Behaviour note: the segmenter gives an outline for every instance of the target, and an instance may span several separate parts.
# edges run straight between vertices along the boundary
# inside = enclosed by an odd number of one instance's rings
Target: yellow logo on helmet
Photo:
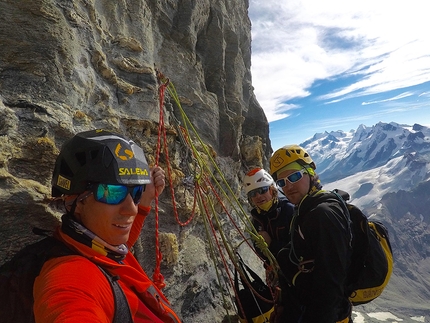
[[[284,160],[280,155],[280,154],[277,155],[272,157],[270,161],[272,165],[272,168],[277,168],[281,166],[284,162]]]
[[[131,175],[140,175],[147,176],[149,175],[147,170],[146,169],[136,168],[119,168],[119,174],[120,176]]]
[[[66,190],[70,190],[71,185],[71,181],[68,179],[60,175],[59,175],[57,179],[57,186],[58,186]]]
[[[119,154],[121,153],[121,149],[122,147],[120,143],[118,143],[115,149],[115,155],[120,159],[125,161],[126,160],[132,159],[134,157],[134,153],[130,150],[128,149],[124,149],[122,153],[123,154]]]

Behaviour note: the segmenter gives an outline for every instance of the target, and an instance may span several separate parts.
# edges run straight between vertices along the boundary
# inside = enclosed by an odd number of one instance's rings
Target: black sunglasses
[[[261,195],[265,194],[269,189],[269,186],[264,186],[266,187],[261,187],[253,190],[249,192],[248,193],[248,197],[252,198],[256,196],[257,194],[257,193]]]
[[[112,184],[107,184],[100,183],[91,185],[91,189],[93,193],[95,200],[106,204],[115,205],[122,203],[126,198],[128,194],[130,194],[135,204],[138,204],[145,189],[145,185],[137,185],[131,186]]]

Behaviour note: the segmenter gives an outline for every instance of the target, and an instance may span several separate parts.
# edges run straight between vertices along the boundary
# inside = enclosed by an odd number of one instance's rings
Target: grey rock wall
[[[95,128],[103,128],[124,133],[143,147],[150,162],[154,163],[159,117],[157,70],[164,74],[174,85],[186,114],[211,152],[236,195],[241,196],[240,180],[250,166],[266,166],[271,150],[267,120],[253,93],[250,70],[251,26],[247,13],[248,1],[234,0],[181,0],[121,0],[117,1],[103,0],[2,0],[0,5],[0,248],[3,262],[24,245],[38,238],[30,233],[33,226],[51,229],[57,224],[61,213],[50,205],[50,190],[51,170],[61,144],[77,132]],[[173,204],[167,188],[160,198],[160,231],[165,255],[162,266],[167,285],[164,291],[185,322],[221,322],[226,313],[205,239],[202,221],[199,215],[187,226],[179,226],[173,215]],[[181,119],[173,100],[166,95],[166,120],[168,148],[179,215],[185,218],[192,212],[192,192],[184,180],[193,174],[186,167],[186,151],[173,121]],[[154,217],[147,222],[136,250],[141,263],[151,276],[154,265]],[[166,167],[167,155],[161,154],[160,165]]]

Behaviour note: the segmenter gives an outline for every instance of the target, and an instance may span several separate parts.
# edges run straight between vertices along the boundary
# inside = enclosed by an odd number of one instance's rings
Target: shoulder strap
[[[109,282],[111,286],[113,292],[114,298],[115,312],[114,316],[113,323],[133,323],[133,320],[131,314],[130,308],[124,292],[118,282],[119,278],[118,276],[113,276],[100,266],[98,266]]]
[[[348,201],[350,197],[348,193],[344,191],[337,189],[331,191],[336,197],[338,199],[343,210],[348,232],[349,232],[350,237],[350,241],[349,243],[352,248],[353,245],[353,231],[351,227],[352,220],[351,217],[350,210],[349,210],[347,201]]]

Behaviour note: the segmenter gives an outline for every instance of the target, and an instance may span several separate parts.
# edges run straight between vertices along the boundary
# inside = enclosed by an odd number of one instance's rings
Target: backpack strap
[[[115,311],[114,316],[113,323],[133,323],[133,320],[131,314],[130,308],[126,297],[121,287],[118,282],[120,276],[113,276],[100,266],[98,266],[109,282],[111,286],[113,292],[114,298],[114,303]]]
[[[346,222],[348,232],[350,236],[349,244],[352,249],[353,245],[353,238],[352,221],[349,208],[348,207],[347,201],[349,200],[350,196],[347,192],[337,189],[335,189],[331,191],[336,197],[339,201],[342,208],[344,212],[343,211],[344,218]]]

